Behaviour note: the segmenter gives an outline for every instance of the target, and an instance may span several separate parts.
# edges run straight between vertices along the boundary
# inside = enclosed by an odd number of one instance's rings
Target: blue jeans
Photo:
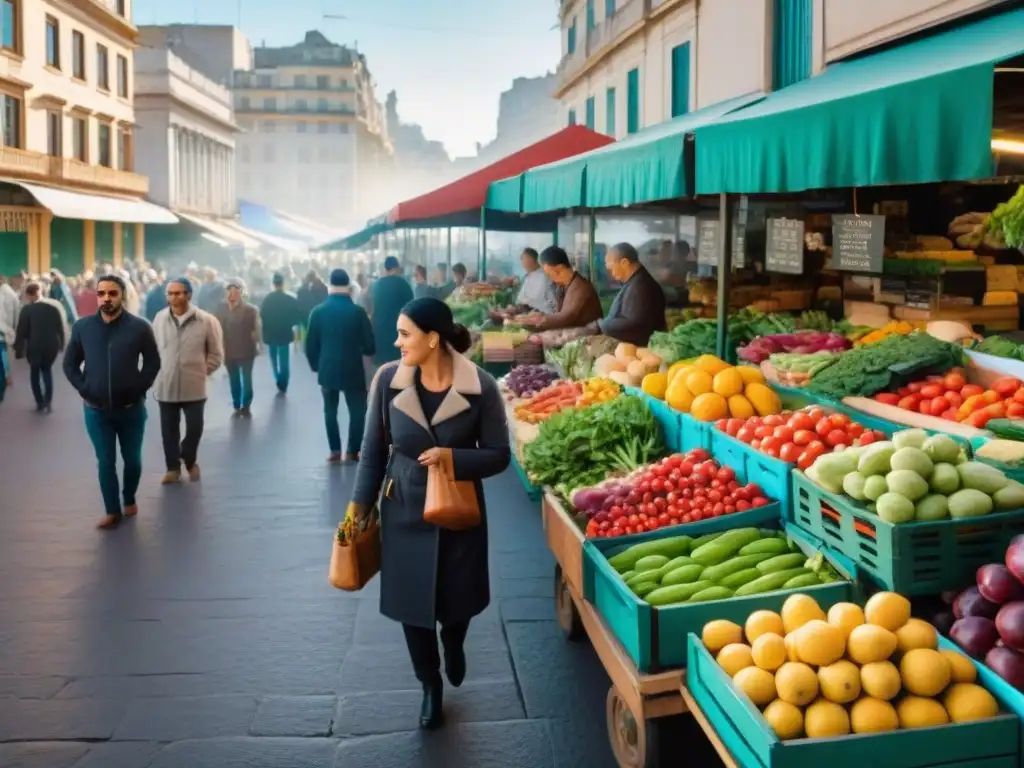
[[[290,379],[290,345],[268,345],[268,353],[270,360],[274,377],[278,388],[282,393],[287,391]]]
[[[345,390],[344,395],[349,414],[349,421],[347,453],[359,453],[363,435],[367,403],[367,392],[363,390]],[[325,422],[330,450],[332,454],[340,454],[342,450],[338,414],[341,391],[323,388]]]
[[[31,364],[30,369],[30,383],[33,396],[37,405],[41,407],[50,405],[53,393],[52,363],[47,363]]]
[[[136,504],[136,494],[142,474],[142,449],[147,414],[145,404],[140,402],[136,407],[120,410],[101,410],[85,406],[84,411],[87,432],[93,444],[98,463],[99,483],[107,515],[122,515],[122,499],[125,506]],[[118,442],[124,465],[123,492],[119,489],[117,469],[117,452]]]
[[[0,402],[3,402],[7,386],[6,379],[11,370],[7,349],[7,345],[4,341],[0,341]]]
[[[245,361],[226,362],[229,379],[230,388],[234,409],[249,408],[254,397],[252,379],[254,360],[250,359]]]

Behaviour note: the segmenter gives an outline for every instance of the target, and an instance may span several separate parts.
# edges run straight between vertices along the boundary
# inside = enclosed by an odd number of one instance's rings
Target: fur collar
[[[429,425],[428,424],[417,394],[415,384],[415,368],[399,363],[390,385],[391,389],[402,390],[392,401],[396,409],[404,413],[429,432],[431,426],[436,426],[471,408],[464,395],[480,395],[482,390],[477,366],[469,359],[448,346],[453,362],[453,376],[452,385]]]

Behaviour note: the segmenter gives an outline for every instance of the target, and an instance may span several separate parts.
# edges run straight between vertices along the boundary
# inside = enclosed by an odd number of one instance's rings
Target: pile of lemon
[[[709,622],[702,631],[702,641],[734,683],[757,707],[780,739],[821,738],[935,726],[990,718],[999,714],[999,707],[993,696],[976,682],[976,668],[970,659],[956,651],[938,648],[938,632],[927,622],[911,617],[910,600],[896,593],[880,592],[870,598],[864,608],[851,603],[838,603],[825,612],[808,594],[791,595],[784,604],[781,613],[763,610],[751,614],[743,627],[725,619]]]

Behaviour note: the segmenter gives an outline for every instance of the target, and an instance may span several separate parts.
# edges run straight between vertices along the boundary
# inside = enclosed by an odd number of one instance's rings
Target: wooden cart
[[[659,765],[658,719],[687,712],[694,716],[728,768],[737,768],[737,764],[685,688],[685,669],[680,669],[654,674],[642,674],[613,636],[607,625],[592,605],[583,598],[583,533],[553,494],[546,490],[542,503],[544,527],[548,544],[556,559],[554,594],[558,621],[569,640],[577,642],[588,636],[612,683],[607,696],[606,715],[610,745],[620,768],[654,768]]]

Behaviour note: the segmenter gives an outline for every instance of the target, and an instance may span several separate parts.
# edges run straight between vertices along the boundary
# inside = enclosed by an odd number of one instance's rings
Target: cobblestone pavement
[[[139,517],[109,534],[92,529],[101,512],[92,451],[85,434],[79,400],[59,374],[53,414],[32,413],[26,368],[17,365],[15,385],[0,408],[0,736],[0,767],[29,768],[613,768],[604,715],[608,679],[589,644],[567,644],[553,619],[552,558],[546,547],[537,506],[528,501],[512,470],[487,483],[492,553],[492,607],[473,623],[468,640],[468,680],[461,689],[445,691],[449,726],[427,735],[416,730],[419,698],[399,626],[379,616],[375,583],[357,595],[338,593],[325,582],[331,534],[346,505],[354,469],[327,466],[319,391],[302,358],[293,361],[293,387],[286,398],[274,397],[266,357],[257,360],[256,399],[251,420],[232,419],[224,375],[213,379],[201,455],[203,482],[163,488],[158,419],[150,409]],[[675,717],[662,729],[694,766],[716,764],[690,721]]]

